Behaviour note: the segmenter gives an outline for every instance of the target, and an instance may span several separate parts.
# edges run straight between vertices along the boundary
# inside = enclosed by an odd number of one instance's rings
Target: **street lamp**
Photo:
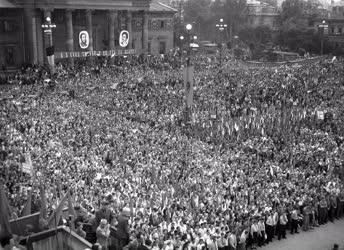
[[[45,23],[41,25],[42,28],[47,37],[48,44],[47,53],[48,63],[50,64],[51,68],[51,75],[55,74],[54,73],[54,51],[53,44],[52,29],[56,28],[56,26],[55,24],[51,22],[51,17],[47,16],[45,20]],[[49,56],[48,54],[49,51]],[[50,61],[49,59],[50,56]]]
[[[187,35],[187,54],[186,67],[183,74],[184,75],[185,89],[186,100],[185,107],[185,120],[187,124],[190,124],[191,118],[191,109],[193,97],[193,69],[191,65],[191,47],[190,43],[192,38],[191,37],[192,24],[188,24],[186,25]]]
[[[182,66],[182,60],[183,48],[183,44],[184,36],[182,35],[178,38],[180,38],[180,52],[179,50],[180,54],[180,66]]]
[[[220,67],[222,67],[222,32],[227,28],[227,24],[225,24],[223,19],[222,18],[220,19],[218,24],[216,24],[217,29],[218,27],[219,33],[219,41],[220,57]]]

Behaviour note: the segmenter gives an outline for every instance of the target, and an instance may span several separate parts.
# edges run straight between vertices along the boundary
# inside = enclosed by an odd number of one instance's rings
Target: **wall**
[[[0,66],[4,64],[8,67],[14,66],[22,64],[25,60],[24,38],[23,17],[23,11],[20,9],[0,9]]]

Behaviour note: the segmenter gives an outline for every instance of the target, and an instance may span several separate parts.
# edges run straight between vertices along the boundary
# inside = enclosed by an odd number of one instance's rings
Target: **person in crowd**
[[[83,229],[83,223],[81,222],[77,222],[77,225],[76,232],[80,237],[85,238],[86,238],[86,233]]]
[[[296,205],[294,205],[293,210],[291,212],[291,234],[298,233],[298,229],[299,223],[298,225],[299,219],[299,213],[298,206]]]
[[[129,241],[130,230],[129,225],[130,212],[130,208],[126,207],[124,207],[122,212],[119,216],[117,220],[118,223],[117,224],[116,229],[117,227],[116,236],[117,249],[121,249],[125,246],[128,245]]]
[[[97,243],[102,246],[103,249],[108,249],[108,244],[110,233],[110,225],[107,221],[106,219],[101,219],[100,223],[96,231],[97,239]]]
[[[279,225],[278,236],[278,240],[280,240],[282,238],[286,239],[286,230],[288,221],[287,216],[285,209],[282,209],[281,214],[279,218]]]

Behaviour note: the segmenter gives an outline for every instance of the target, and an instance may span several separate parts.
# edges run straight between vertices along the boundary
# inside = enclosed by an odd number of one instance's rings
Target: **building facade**
[[[41,64],[46,60],[46,48],[53,44],[57,59],[64,55],[73,63],[73,55],[80,55],[80,52],[89,52],[90,56],[92,51],[109,51],[124,50],[131,54],[164,54],[173,48],[173,20],[176,10],[155,0],[81,0],[0,0],[0,65],[16,67],[24,63]],[[89,36],[88,49],[82,49],[79,43],[79,36],[81,31],[86,31]],[[45,34],[42,26],[46,21],[48,17],[57,28],[52,28],[52,36]],[[120,46],[120,33],[124,30],[129,31],[128,45],[124,48]]]
[[[250,0],[252,1],[247,1],[246,9],[247,17],[247,26],[255,28],[259,26],[266,26],[272,29],[272,30],[276,30],[278,28],[277,21],[279,15],[277,9],[277,8],[266,3],[260,2],[261,1]]]
[[[329,5],[329,9],[327,15],[322,18],[318,19],[315,23],[315,28],[319,33],[323,32],[322,28],[321,27],[324,21],[328,28],[325,29],[324,32],[325,37],[327,40],[331,45],[333,50],[340,49],[344,49],[344,1],[343,1],[335,3],[333,1],[330,7]]]

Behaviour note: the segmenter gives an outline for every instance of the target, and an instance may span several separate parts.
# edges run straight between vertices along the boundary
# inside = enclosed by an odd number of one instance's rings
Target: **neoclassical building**
[[[104,55],[108,55],[108,51],[117,51],[121,53],[138,54],[164,54],[173,48],[173,16],[178,11],[156,0],[0,0],[0,65],[11,66],[15,67],[24,63],[43,63],[45,59],[47,46],[54,45],[56,59],[67,57],[73,62],[73,57],[78,57],[83,53],[98,54],[105,51]],[[89,45],[86,51],[79,46],[79,33],[86,30],[89,35]],[[119,36],[122,29],[129,32],[129,44],[124,48],[119,47]],[[45,32],[41,25],[46,23],[48,17],[56,27],[52,29],[52,36]]]

